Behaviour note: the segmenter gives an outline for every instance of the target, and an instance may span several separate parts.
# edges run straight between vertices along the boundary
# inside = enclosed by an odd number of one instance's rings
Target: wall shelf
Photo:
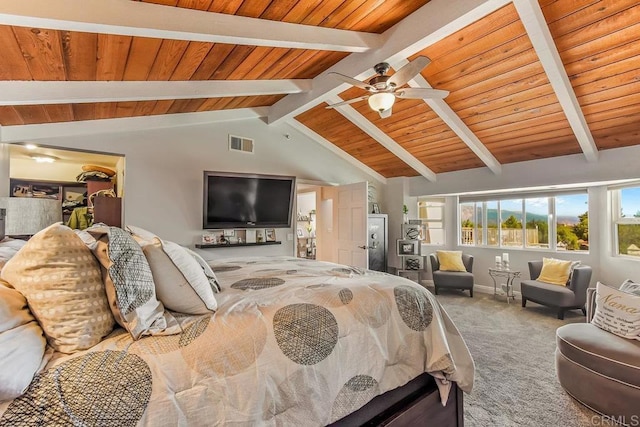
[[[214,248],[229,248],[233,247],[252,246],[276,245],[279,245],[283,242],[279,241],[270,241],[266,242],[245,243],[225,244],[227,243],[219,244],[196,244],[195,247],[199,249]]]

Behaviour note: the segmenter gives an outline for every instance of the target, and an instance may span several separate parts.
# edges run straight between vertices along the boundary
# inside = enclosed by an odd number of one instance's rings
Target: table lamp
[[[14,237],[29,237],[52,224],[62,221],[62,212],[61,201],[52,199],[28,197],[0,197],[0,208],[6,210],[4,235]]]

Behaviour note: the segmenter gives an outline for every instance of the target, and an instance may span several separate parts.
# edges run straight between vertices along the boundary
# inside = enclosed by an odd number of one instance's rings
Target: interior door
[[[334,215],[337,232],[336,259],[338,263],[368,269],[367,230],[368,207],[367,182],[358,183],[334,187],[336,197],[334,203]]]

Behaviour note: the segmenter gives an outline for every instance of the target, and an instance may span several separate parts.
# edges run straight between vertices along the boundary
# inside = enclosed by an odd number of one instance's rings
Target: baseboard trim
[[[474,284],[474,292],[478,292],[480,293],[492,295],[494,294],[494,290],[493,286],[489,286],[477,284]],[[433,280],[421,280],[421,284],[426,287],[429,287],[433,289]],[[517,301],[522,299],[520,291],[514,291],[514,296]],[[501,287],[497,290],[501,291]],[[503,297],[506,295],[502,295],[498,294]]]

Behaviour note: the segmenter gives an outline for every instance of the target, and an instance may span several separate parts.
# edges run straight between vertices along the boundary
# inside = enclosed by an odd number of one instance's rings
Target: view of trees
[[[571,250],[588,249],[588,211],[583,214],[578,216],[579,221],[576,225],[557,224],[557,235],[558,243],[563,243],[566,247],[567,250]]]
[[[567,250],[584,250],[588,249],[588,229],[589,225],[588,211],[578,216],[578,222],[574,224],[557,223],[557,241],[559,246]],[[528,220],[525,225],[527,230],[537,230],[537,240],[534,244],[543,246],[549,244],[549,225],[547,220],[534,217]],[[623,236],[620,239],[620,249],[621,253],[625,253],[630,241],[637,242],[640,248],[640,225],[625,226],[621,225],[619,229]],[[522,222],[515,215],[511,214],[501,223],[501,228],[505,230],[513,230],[522,229]],[[473,228],[475,225],[471,219],[463,219],[461,223],[462,228]],[[490,222],[486,228],[492,229],[497,228],[495,223]],[[640,211],[635,214],[640,218]],[[622,246],[626,244],[624,252]],[[528,245],[532,243],[528,240]]]
[[[548,245],[549,241],[548,240],[548,222],[544,220],[535,219],[529,220],[526,224],[526,228],[531,230],[536,229],[538,230],[538,243]]]

